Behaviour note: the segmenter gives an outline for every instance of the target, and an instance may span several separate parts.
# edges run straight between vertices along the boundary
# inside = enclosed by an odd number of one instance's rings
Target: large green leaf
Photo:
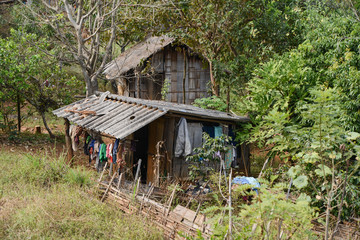
[[[318,167],[319,168],[315,170],[316,175],[323,177],[324,177],[324,173],[325,175],[325,176],[329,175],[333,174],[332,173],[331,169],[327,166],[322,164],[319,164]]]
[[[354,132],[349,132],[347,138],[349,140],[355,140],[360,137],[360,133]]]
[[[293,182],[294,186],[299,189],[306,187],[308,184],[308,177],[304,175],[300,175],[300,176],[296,178]]]
[[[289,177],[294,178],[300,173],[301,169],[301,167],[297,165],[292,167],[288,170],[287,175],[288,173]]]

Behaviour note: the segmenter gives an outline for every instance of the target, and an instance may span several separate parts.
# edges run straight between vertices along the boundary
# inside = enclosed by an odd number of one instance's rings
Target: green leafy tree
[[[282,53],[297,46],[302,37],[300,33],[300,29],[297,25],[297,18],[300,11],[296,1],[265,1],[261,0],[251,1],[214,0],[210,1],[197,0],[195,1],[176,1],[180,4],[174,6],[174,11],[171,12],[174,23],[169,22],[173,34],[203,56],[209,62],[212,94],[222,97],[229,107],[236,107],[236,102],[239,96],[246,94],[244,90],[244,85],[251,77],[253,68],[260,62],[270,58],[275,53]]]
[[[289,169],[288,174],[299,193],[306,193],[311,197],[313,205],[326,213],[324,224],[326,228],[326,240],[330,237],[331,230],[330,226],[334,226],[332,234],[337,231],[337,227],[341,220],[357,216],[360,209],[360,204],[356,199],[360,191],[359,185],[360,147],[358,141],[360,134],[346,129],[346,114],[337,96],[342,94],[339,90],[330,88],[322,90],[312,89],[310,98],[305,98],[306,102],[299,103],[295,111],[301,120],[297,125],[290,120],[290,112],[282,112],[275,109],[270,112],[259,126],[261,132],[253,137],[266,139],[266,145],[273,146],[272,151],[276,152],[284,159],[288,159],[294,162],[294,166]],[[337,216],[335,224],[330,224],[330,214]]]
[[[295,49],[282,55],[277,56],[254,70],[254,76],[247,86],[249,95],[243,98],[242,109],[250,114],[253,121],[248,127],[251,131],[249,141],[264,144],[286,161],[290,161],[293,166],[289,171],[289,177],[293,178],[294,184],[299,193],[306,193],[311,197],[312,205],[327,213],[323,224],[326,228],[325,239],[329,238],[336,232],[341,221],[358,215],[359,205],[354,197],[359,194],[359,148],[358,144],[359,120],[359,75],[360,71],[358,46],[360,40],[357,36],[360,25],[353,13],[346,6],[330,1],[308,3],[301,19],[306,33],[304,37],[305,41]],[[331,215],[335,216],[336,221],[331,225]]]
[[[113,55],[125,50],[128,45],[144,38],[157,28],[162,27],[157,23],[158,12],[168,8],[170,4],[152,0],[144,1],[121,0],[91,1],[79,1],[57,0],[53,1],[41,0],[36,0],[29,4],[23,4],[13,10],[17,17],[16,22],[24,27],[29,32],[34,32],[38,34],[46,34],[52,44],[58,51],[57,57],[61,63],[75,64],[79,67],[84,79],[86,86],[86,95],[92,95],[99,87],[98,80],[102,78],[102,73],[107,63],[113,60]]]
[[[40,38],[34,34],[27,34],[22,31],[17,31],[13,30],[10,37],[5,39],[0,39],[0,83],[2,96],[7,96],[9,100],[14,99],[14,95],[18,94],[35,108],[37,112],[41,115],[45,127],[51,136],[54,137],[46,122],[45,113],[50,109],[56,108],[63,104],[69,103],[74,93],[79,88],[74,79],[68,76],[61,71],[56,59],[41,50],[46,48],[51,54],[51,49],[46,39]],[[36,45],[31,44],[36,42]]]
[[[359,131],[359,95],[360,91],[359,76],[360,70],[358,48],[360,41],[356,36],[360,28],[359,24],[346,9],[333,11],[324,5],[318,6],[309,5],[302,18],[303,24],[306,34],[304,42],[295,49],[280,56],[276,56],[269,61],[264,63],[254,71],[254,76],[247,86],[248,95],[242,99],[240,107],[245,112],[249,112],[255,125],[263,120],[270,111],[277,109],[282,112],[289,112],[291,121],[297,122],[300,120],[294,110],[298,104],[310,95],[310,89],[317,86],[335,87],[347,93],[338,96],[346,112],[346,127],[355,131]]]

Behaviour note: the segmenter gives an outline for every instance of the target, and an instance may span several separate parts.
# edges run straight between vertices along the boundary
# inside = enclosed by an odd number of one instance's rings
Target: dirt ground
[[[59,156],[66,153],[65,139],[63,134],[60,134],[61,130],[64,132],[61,125],[55,130],[56,138],[52,140],[47,133],[43,127],[41,134],[34,134],[32,130],[34,128],[22,127],[22,132],[19,134],[11,134],[0,132],[0,150],[4,151],[24,153],[25,154],[46,154]],[[82,165],[89,168],[93,168],[94,167],[89,167],[88,158],[83,152],[81,148],[76,152],[74,152],[74,165]]]

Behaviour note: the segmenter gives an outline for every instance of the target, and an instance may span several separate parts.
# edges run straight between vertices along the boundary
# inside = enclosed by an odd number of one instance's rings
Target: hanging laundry
[[[76,126],[72,125],[71,125],[69,130],[69,134],[71,139],[72,148],[75,153],[78,149],[78,147],[75,140],[76,134]]]
[[[106,156],[108,160],[112,162],[112,144],[108,144],[106,148]]]
[[[223,130],[221,126],[215,126],[214,129],[214,136],[215,138],[219,137],[223,134]]]
[[[107,148],[106,150],[107,147],[106,144],[102,143],[100,146],[99,153],[99,158],[100,162],[105,162],[107,161],[106,152]]]
[[[97,161],[98,159],[97,170],[98,172],[102,172],[107,160],[106,155],[106,146],[107,148],[106,144],[102,143],[101,143],[99,147],[99,151]]]
[[[116,139],[114,143],[112,153],[113,163],[116,163],[117,159],[117,154],[118,148],[120,141],[119,139]]]
[[[182,117],[179,122],[177,126],[178,131],[177,134],[175,149],[175,157],[187,156],[187,155],[191,154],[192,151],[187,124],[187,123],[186,119]]]
[[[234,147],[232,145],[228,145],[228,150],[225,154],[224,160],[225,164],[225,168],[228,169],[230,168],[232,163],[234,160]]]
[[[233,168],[237,166],[238,165],[237,160],[237,147],[235,146],[233,146],[233,161],[231,165],[232,168],[233,166]]]
[[[69,130],[69,134],[71,138],[73,151],[75,151],[75,153],[78,149],[79,141],[79,137],[81,134],[83,130],[83,128],[79,126],[77,126],[71,125]]]
[[[84,129],[80,126],[76,126],[75,133],[76,136],[80,136],[82,134],[83,130]]]
[[[92,139],[91,136],[90,136],[86,133],[85,132],[85,136],[84,149],[83,147],[84,151],[85,156],[86,155],[90,155],[89,150],[89,145]]]
[[[203,132],[207,133],[211,138],[214,138],[215,137],[214,126],[203,126]]]
[[[98,170],[99,163],[99,159],[100,143],[97,141],[96,140],[94,144],[93,159],[95,158],[96,159],[95,166]]]
[[[191,144],[192,149],[201,147],[202,145],[202,128],[203,128],[201,123],[188,123],[188,128],[189,136]]]
[[[94,151],[95,140],[91,139],[90,143],[88,145],[88,151],[91,157],[91,159],[95,158],[92,156]]]

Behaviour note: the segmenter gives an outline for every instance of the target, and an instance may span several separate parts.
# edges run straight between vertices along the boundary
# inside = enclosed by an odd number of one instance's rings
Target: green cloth
[[[233,153],[233,147],[232,145],[230,145],[226,147],[229,147],[228,151],[225,154],[225,168],[228,169],[231,167],[231,164],[234,158]]]
[[[214,132],[215,138],[219,137],[223,134],[222,127],[220,126],[215,126],[214,128]]]
[[[106,144],[102,143],[100,146],[99,157],[100,162],[102,162],[107,161],[106,152],[106,146],[107,148]]]

